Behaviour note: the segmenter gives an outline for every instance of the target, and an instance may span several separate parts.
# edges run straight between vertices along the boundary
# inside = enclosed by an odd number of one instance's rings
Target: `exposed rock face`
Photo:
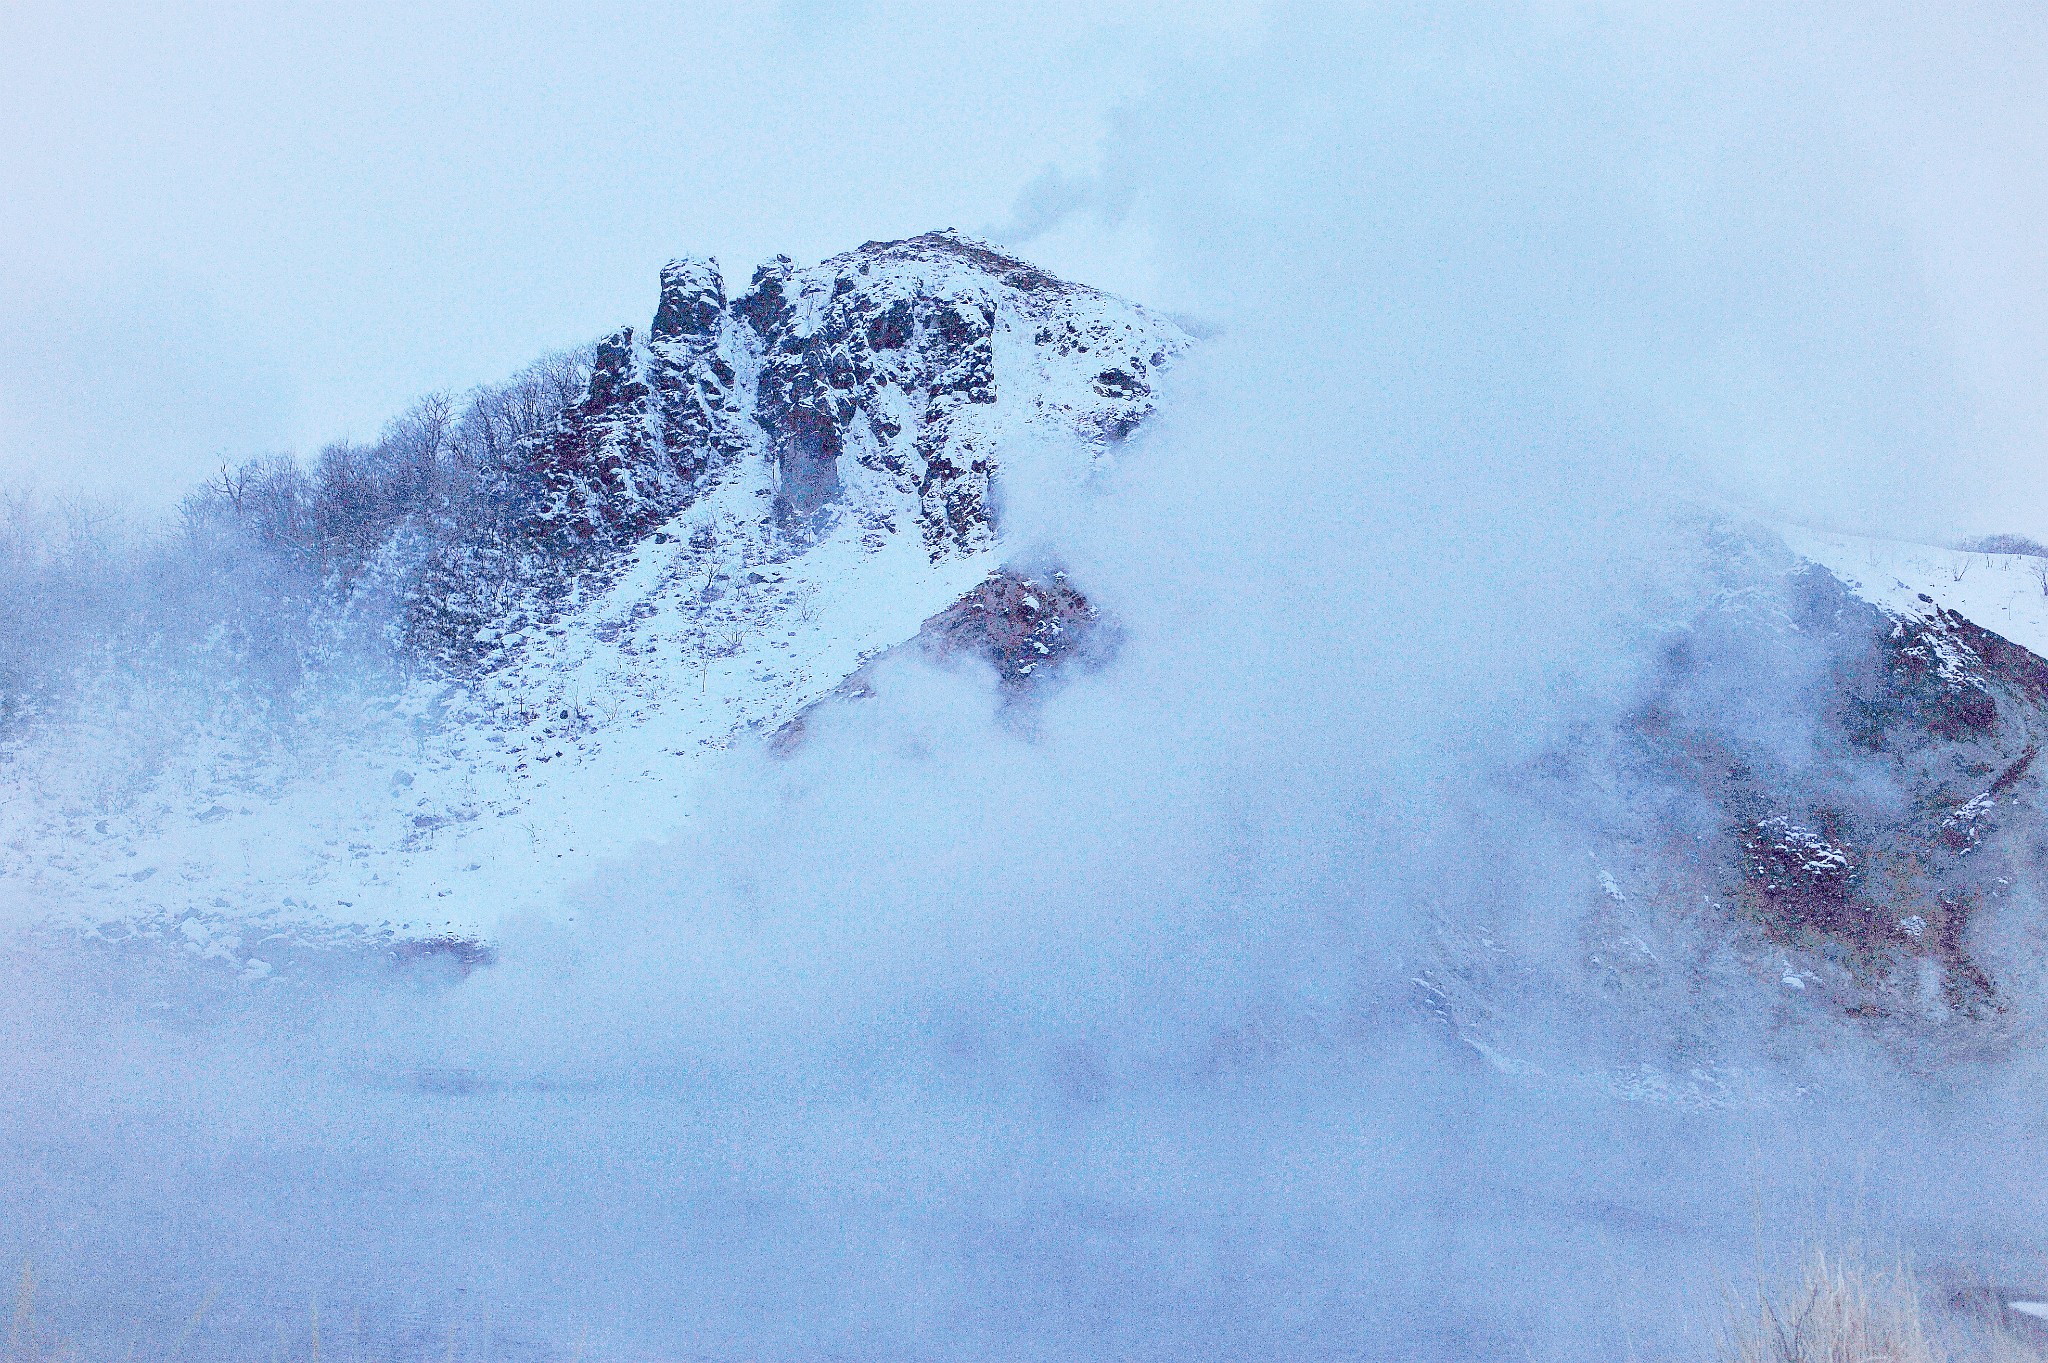
[[[1994,1056],[2044,1034],[2048,1012],[2038,984],[2048,960],[2048,916],[2038,871],[2048,861],[2039,754],[2048,741],[2048,661],[1933,597],[1977,572],[1975,611],[2039,638],[2048,610],[2030,569],[1853,548],[1830,568],[1757,529],[1709,529],[1704,607],[1665,636],[1628,702],[1581,727],[1502,785],[1473,815],[1474,838],[1569,849],[1531,894],[1489,878],[1479,859],[1442,887],[1432,949],[1417,982],[1423,1001],[1488,1061],[1514,1070],[1593,1067],[1618,1095],[1656,1102],[1748,1103],[1759,1058],[1823,1064],[1845,1020],[1910,1066],[1938,1074],[1961,1056]]]
[[[1059,571],[1035,577],[1004,570],[993,575],[945,611],[926,621],[915,643],[933,661],[943,662],[959,657],[977,658],[994,668],[1000,685],[1013,692],[1023,691],[1078,657],[1106,648],[1114,638],[1105,638],[1106,624],[1094,606]]]
[[[1612,829],[1603,859],[1624,873],[1612,895],[1668,922],[1706,913],[1705,934],[1790,1001],[1867,1019],[1950,1025],[1989,1022],[2005,1013],[2010,990],[1982,960],[1979,921],[2025,893],[2044,844],[2035,758],[2048,737],[2048,662],[1923,596],[1918,612],[1885,609],[1859,596],[1827,569],[1780,555],[1761,577],[1733,577],[1720,602],[1671,643],[1610,748],[1590,765],[1564,768],[1556,788],[1583,802],[1592,788],[1616,793],[1621,808],[1583,817]],[[1641,974],[1671,975],[1670,951],[1643,946],[1641,917],[1630,928],[1595,931],[1593,951],[1606,970],[1633,956]]]
[[[1775,814],[1746,820],[1736,828],[1743,859],[1741,869],[1748,886],[1772,922],[1782,926],[1803,925],[1826,931],[1856,933],[1863,927],[1857,918],[1855,858],[1849,849],[1786,816]]]
[[[645,337],[623,327],[596,344],[583,396],[515,442],[482,498],[490,508],[466,536],[438,543],[405,590],[406,639],[414,656],[463,674],[484,666],[498,642],[605,587],[637,551],[663,533],[746,548],[749,563],[782,558],[846,538],[865,556],[912,545],[932,565],[973,560],[998,544],[998,484],[1004,460],[1021,447],[1055,454],[1077,475],[1104,458],[1154,410],[1157,376],[1192,341],[1176,324],[1133,304],[1069,283],[954,232],[940,232],[896,242],[874,242],[805,270],[780,256],[756,269],[746,292],[728,301],[719,269],[707,259],[679,258],[662,269],[659,301]],[[722,578],[713,571],[704,588],[715,596]]]
[[[645,408],[652,394],[635,359],[633,329],[623,327],[598,343],[587,397],[533,445],[528,468],[540,494],[532,519],[535,540],[558,555],[606,546],[646,532],[674,509],[682,490],[661,459],[657,433],[646,420]]]
[[[709,473],[741,456],[748,444],[745,396],[736,390],[736,367],[723,351],[726,304],[721,275],[713,262],[682,258],[663,269],[660,303],[649,333],[649,384],[659,405],[661,440],[667,469],[681,488],[692,488]]]
[[[1008,703],[1026,699],[1072,664],[1107,659],[1117,644],[1117,630],[1060,571],[1030,576],[1006,569],[997,571],[950,606],[926,620],[917,635],[900,647],[941,666],[969,660],[992,668]],[[784,755],[802,744],[817,706],[873,696],[872,663],[856,672],[826,697],[793,716],[771,736],[772,749]]]
[[[803,271],[781,256],[756,270],[747,293],[728,303],[715,265],[680,259],[663,270],[660,303],[643,347],[626,328],[601,342],[588,396],[533,445],[531,468],[543,492],[533,515],[535,538],[555,546],[610,547],[633,541],[691,502],[720,470],[753,454],[774,471],[773,515],[785,530],[802,537],[851,506],[887,521],[907,512],[933,557],[986,549],[996,534],[992,492],[1002,441],[1032,428],[1107,445],[1123,438],[1153,409],[1155,376],[1188,342],[1178,327],[1154,314],[1044,273],[957,233],[941,232],[897,242],[874,242]]]
[[[1854,596],[1828,571],[1808,564],[1789,576],[1782,620],[1813,671],[1790,691],[1810,723],[1803,743],[1789,748],[1780,734],[1735,732],[1689,696],[1682,665],[1666,676],[1667,690],[1641,715],[1642,754],[1697,786],[1721,812],[1734,837],[1739,872],[1724,888],[1728,903],[1780,944],[1811,958],[1810,992],[1852,1013],[1983,1017],[2000,1009],[1999,989],[1971,953],[1968,928],[1979,910],[2004,898],[2033,827],[2034,757],[2048,733],[2048,663],[1932,602],[1921,616],[1896,616]],[[1694,631],[1703,653],[1692,665],[1731,665],[1754,648],[1727,635],[1760,624],[1748,610],[1734,610]]]

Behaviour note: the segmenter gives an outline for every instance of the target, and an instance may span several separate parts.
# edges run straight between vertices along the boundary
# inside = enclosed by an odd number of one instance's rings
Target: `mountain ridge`
[[[1129,436],[1155,408],[1154,377],[1192,342],[1175,322],[1096,290],[1066,281],[951,230],[866,245],[803,269],[780,256],[756,269],[747,290],[728,300],[715,262],[683,256],[665,265],[654,320],[645,333],[621,326],[597,342],[584,395],[520,444],[508,475],[523,485],[504,536],[539,552],[497,554],[501,570],[538,584],[537,601],[563,590],[562,566],[585,570],[639,541],[750,460],[766,468],[773,526],[793,544],[817,537],[838,516],[863,517],[871,534],[894,534],[898,520],[913,522],[931,556],[973,554],[995,543],[997,445],[1034,433],[1106,450]],[[450,611],[472,546],[460,542],[421,576],[431,586],[414,597],[413,633],[429,653],[452,666],[464,665],[479,631],[492,628],[491,607]]]
[[[238,695],[202,697],[194,736],[137,755],[120,696],[0,761],[0,915],[154,939],[258,979],[308,939],[471,942],[467,962],[508,922],[564,913],[567,889],[640,842],[678,832],[721,754],[756,741],[785,756],[804,746],[824,710],[864,698],[890,658],[984,668],[1007,715],[1068,666],[1107,660],[1119,628],[1053,561],[1012,562],[1000,510],[1004,468],[1028,458],[1036,476],[1085,485],[1157,410],[1159,376],[1194,342],[1173,322],[949,232],[868,244],[806,268],[773,259],[731,298],[715,263],[682,256],[665,265],[651,325],[616,329],[577,364],[481,396],[463,418],[409,413],[373,457],[326,452],[308,492],[292,470],[260,471],[200,507],[317,566],[302,585],[323,620],[361,619],[393,636],[403,667],[330,706],[346,723],[292,727],[229,719]],[[1645,669],[1646,689],[1601,733],[1518,780],[1592,848],[1576,984],[1649,1003],[1680,1032],[1707,998],[1989,1039],[2033,1027],[2025,959],[1986,935],[2027,918],[2032,895],[2016,871],[2038,852],[2036,754],[2048,731],[2048,575],[2031,556],[1849,540],[1786,527],[1723,527],[1706,537],[1709,591]],[[1513,990],[1462,923],[1428,979],[1431,999],[1475,1045],[1506,1054],[1488,1028]],[[520,419],[484,425],[488,458],[457,448],[503,391]],[[445,488],[470,466],[478,513]],[[1811,752],[1771,736],[1793,718]]]
[[[491,426],[488,458],[461,453],[462,420],[434,410],[400,419],[388,451],[325,453],[312,474],[266,466],[202,502],[197,511],[315,566],[306,590],[330,617],[394,633],[402,666],[393,684],[372,683],[340,734],[268,739],[247,723],[207,727],[136,766],[113,705],[86,711],[65,740],[8,760],[0,822],[0,914],[143,931],[260,976],[280,951],[258,943],[323,933],[485,937],[509,917],[555,912],[562,887],[642,839],[670,834],[686,816],[701,764],[751,734],[773,734],[928,627],[947,657],[981,658],[1012,694],[1049,676],[1095,613],[1074,585],[1005,570],[999,491],[1006,460],[1030,456],[1049,477],[1086,482],[1155,410],[1157,377],[1192,341],[1163,316],[1045,272],[953,231],[860,246],[806,269],[777,257],[730,300],[714,263],[682,256],[666,265],[651,327],[617,329],[594,346],[587,371],[550,371],[553,411],[526,399],[523,422]],[[1032,620],[1040,596],[1059,608]]]

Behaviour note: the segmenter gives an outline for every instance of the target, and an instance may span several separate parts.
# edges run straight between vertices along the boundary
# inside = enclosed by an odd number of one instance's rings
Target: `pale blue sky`
[[[776,251],[807,259],[937,226],[1000,230],[1024,190],[1090,176],[1113,109],[1178,60],[1245,30],[1247,6],[1189,18],[1181,5],[596,3],[137,4],[126,0],[12,0],[0,17],[0,353],[0,479],[168,500],[217,457],[368,434],[417,393],[503,376],[539,353],[650,315],[658,266],[678,252],[716,254],[732,283]],[[1129,293],[1159,294],[1140,235],[1083,218],[1033,247],[1051,266]]]
[[[1386,267],[1418,289],[1433,271],[1485,293],[1471,269],[1514,269],[1513,241],[1478,242],[1469,232],[1560,208],[1585,218],[1585,243],[1610,235],[1636,271],[1712,264],[1638,301],[1666,354],[1604,381],[1732,418],[1711,430],[1767,500],[1798,502],[1816,457],[1834,484],[1904,488],[1918,460],[1952,460],[1939,480],[2048,534],[2048,496],[2037,491],[2048,419],[2048,17],[2032,2],[1986,0],[1951,13],[1916,4],[1530,0],[1523,5],[1099,0],[726,3],[139,3],[135,0],[11,0],[0,22],[0,484],[121,495],[160,508],[220,459],[368,435],[416,394],[504,376],[537,354],[649,316],[658,265],[682,251],[717,255],[733,285],[775,251],[806,259],[942,225],[1008,236],[1053,270],[1173,309],[1203,306],[1258,274],[1276,226],[1356,200],[1370,210],[1329,228],[1329,251],[1373,256],[1372,213],[1434,203],[1444,243],[1405,239]],[[1488,126],[1521,119],[1513,179],[1490,187],[1482,153],[1457,136],[1390,163],[1371,128],[1383,95],[1391,133],[1445,99]],[[1228,152],[1240,126],[1309,136],[1341,108],[1356,133],[1274,188],[1258,152]],[[1614,141],[1593,160],[1576,125],[1545,133],[1544,84],[1561,78],[1612,103]],[[1427,53],[1510,31],[1496,70],[1450,71]],[[1628,197],[1637,218],[1603,220],[1591,183]],[[1528,257],[1528,285],[1553,266]]]

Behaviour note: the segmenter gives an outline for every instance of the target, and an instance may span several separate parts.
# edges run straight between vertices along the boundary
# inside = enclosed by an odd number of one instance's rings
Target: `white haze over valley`
[[[2048,647],[2048,593],[2015,558],[1899,546],[2048,529],[2040,460],[2048,359],[2039,222],[2047,21],[2019,6],[1938,21],[1910,8],[1560,5],[1272,6],[1212,18],[1109,105],[1094,164],[1018,179],[1015,209],[960,223],[1085,284],[1152,283],[1198,341],[1161,381],[1159,412],[1100,469],[1048,436],[1002,452],[1002,548],[942,592],[955,595],[995,561],[1067,574],[1118,627],[1116,653],[1013,706],[983,671],[885,655],[865,702],[819,708],[791,752],[742,734],[667,787],[563,779],[601,844],[566,874],[503,839],[478,875],[511,898],[422,909],[422,923],[487,934],[491,964],[318,949],[254,972],[203,950],[236,904],[187,942],[88,943],[39,921],[42,868],[10,860],[0,1042],[0,1269],[32,1262],[39,1309],[95,1356],[304,1356],[544,1359],[1705,1358],[1727,1284],[1836,1236],[1957,1274],[2038,1275],[2047,1202],[2039,1047],[1929,1067],[1860,1034],[1727,1007],[1714,1047],[1681,1066],[1597,995],[1533,986],[1508,1049],[1468,1045],[1421,989],[1439,921],[1482,921],[1543,973],[1573,953],[1572,915],[1602,884],[1592,836],[1518,777],[1587,728],[1612,723],[1666,636],[1714,594],[1705,545],[1727,523],[1760,523],[1901,609],[1945,578],[1982,625]],[[296,760],[334,753],[335,786],[292,795],[307,820],[380,818],[437,722],[388,706],[401,685],[366,665],[276,742]],[[202,745],[216,679],[163,674],[96,675],[109,706],[61,768],[85,792]],[[780,20],[871,53],[903,15],[797,9]],[[615,266],[637,280],[698,243],[682,231]],[[945,223],[852,225],[798,263],[875,238]],[[834,69],[815,59],[757,98],[790,101]],[[901,613],[919,564],[871,588]],[[67,460],[119,469],[120,449],[77,449]],[[294,844],[288,813],[249,864]],[[586,328],[647,315],[643,292]],[[1775,673],[1729,704],[1769,708]],[[93,855],[67,841],[23,844],[42,857]],[[819,215],[856,223],[857,186]],[[1120,259],[1121,280],[1069,266]],[[754,262],[723,260],[731,294]]]

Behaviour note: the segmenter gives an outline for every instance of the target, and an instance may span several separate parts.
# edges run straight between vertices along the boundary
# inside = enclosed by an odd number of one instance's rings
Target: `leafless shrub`
[[[1954,547],[1962,551],[1972,553],[2024,555],[2048,560],[2048,547],[2031,538],[2015,534],[2001,534],[1974,537],[1958,542]]]

